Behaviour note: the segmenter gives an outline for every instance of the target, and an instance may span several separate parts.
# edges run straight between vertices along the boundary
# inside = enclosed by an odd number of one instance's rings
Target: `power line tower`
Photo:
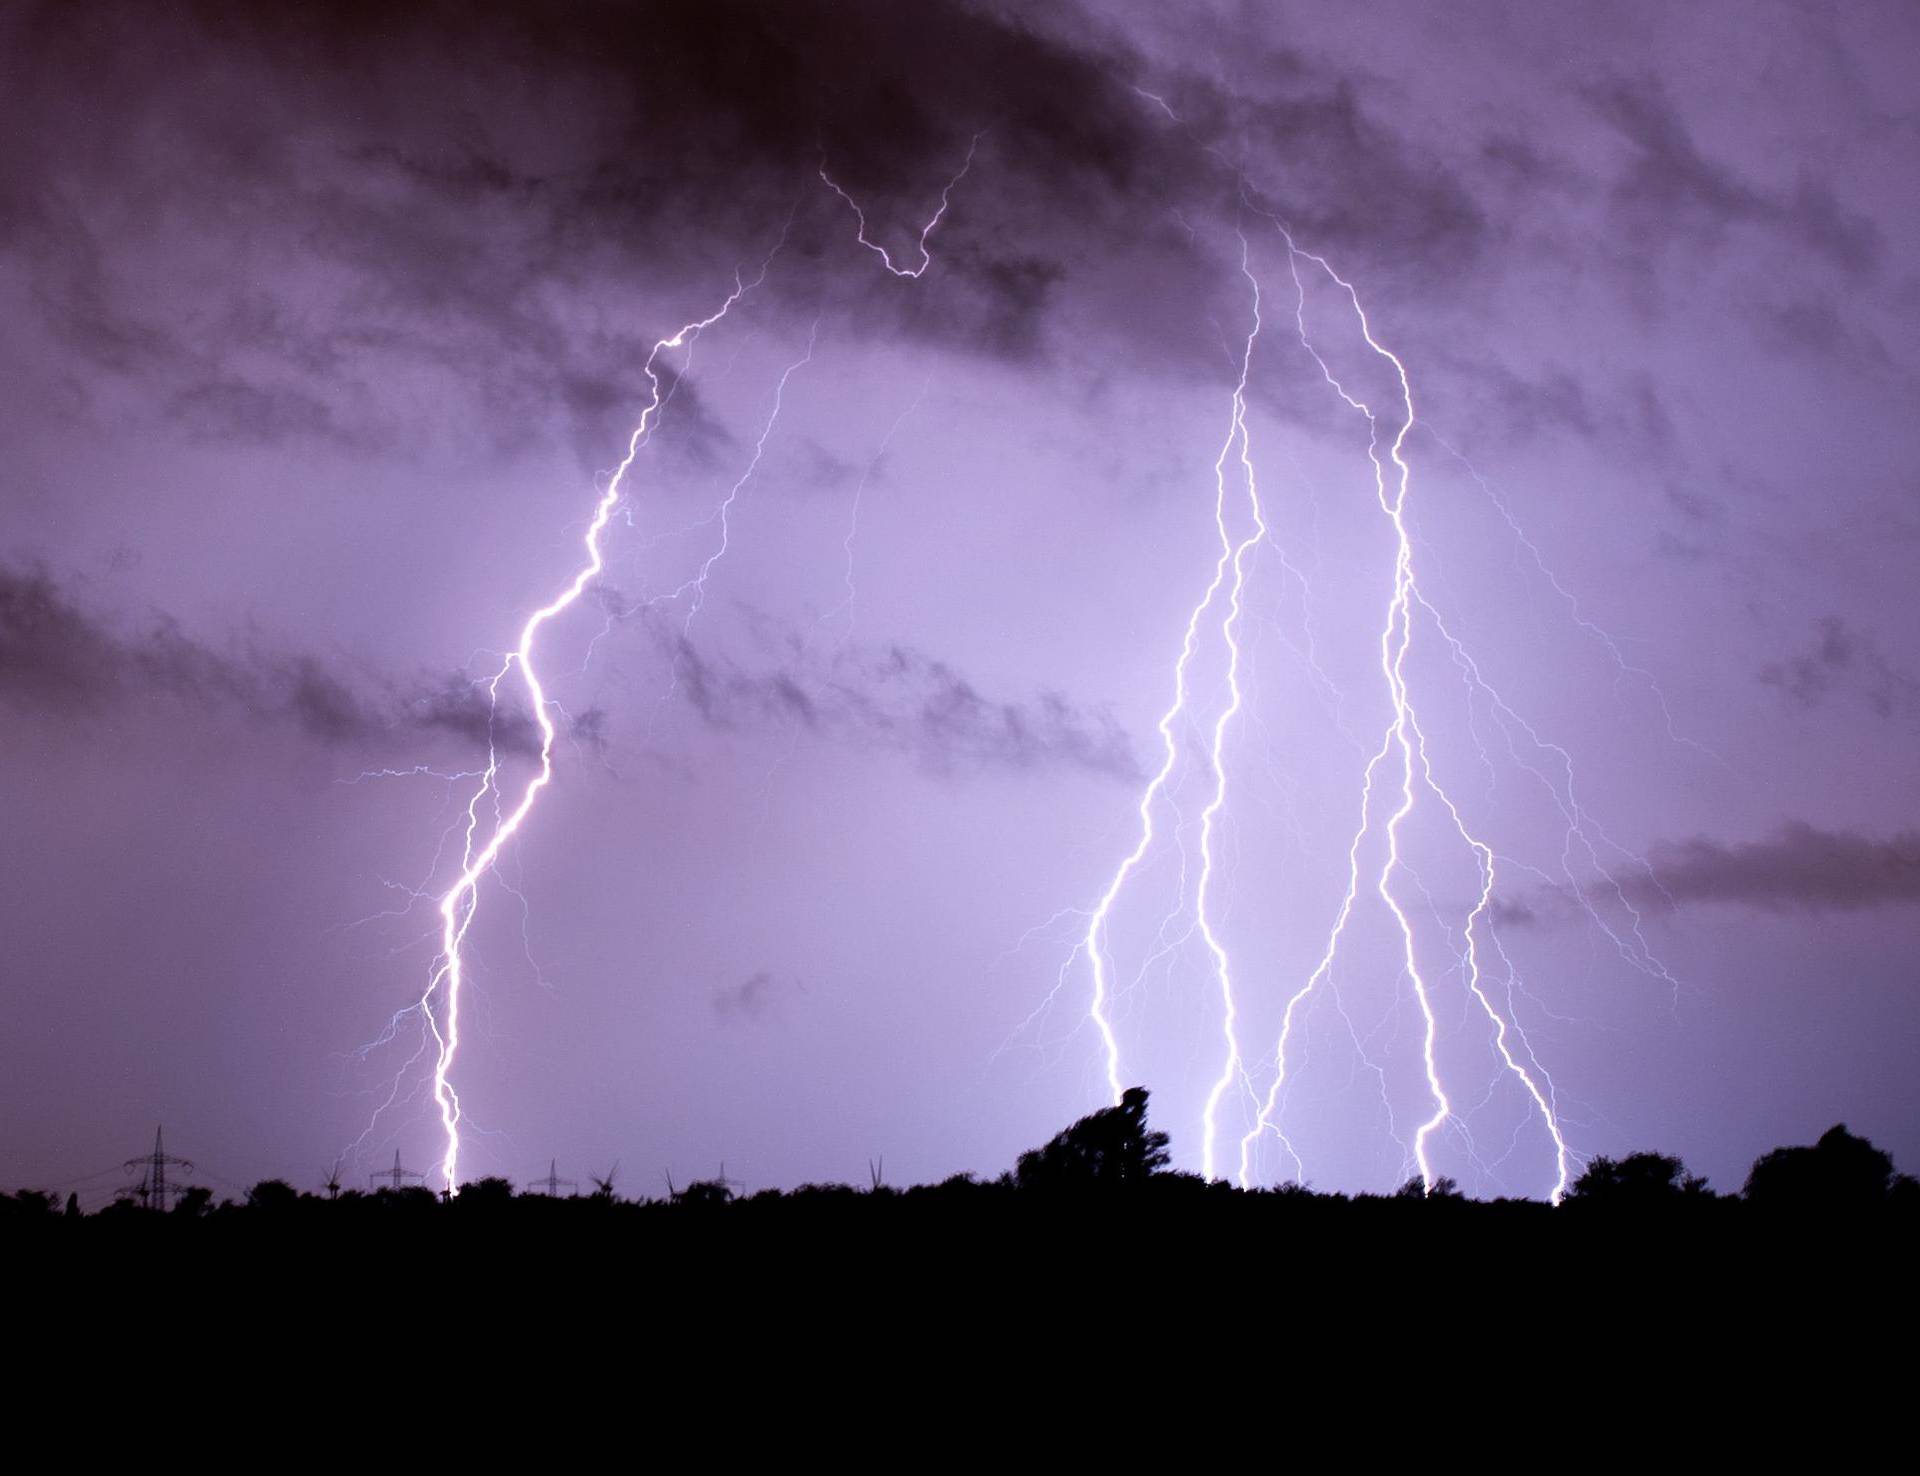
[[[548,1197],[558,1197],[558,1191],[563,1186],[578,1191],[578,1182],[572,1179],[562,1178],[557,1175],[557,1160],[550,1160],[550,1168],[549,1175],[528,1181],[528,1188],[542,1188]]]
[[[142,1184],[135,1192],[150,1209],[166,1210],[168,1196],[185,1193],[187,1186],[168,1183],[166,1170],[171,1166],[191,1173],[195,1165],[186,1159],[170,1155],[164,1151],[162,1129],[157,1127],[154,1147],[151,1154],[127,1160],[124,1167],[129,1170],[140,1168],[146,1171]]]
[[[424,1181],[424,1173],[403,1168],[399,1151],[396,1150],[393,1169],[369,1174],[369,1186],[387,1184],[396,1192],[404,1187],[408,1180]]]

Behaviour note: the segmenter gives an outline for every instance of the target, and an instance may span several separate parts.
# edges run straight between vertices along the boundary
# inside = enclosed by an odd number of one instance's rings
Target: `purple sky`
[[[1324,953],[1342,901],[1367,764],[1393,717],[1379,661],[1396,553],[1359,416],[1325,382],[1298,329],[1392,438],[1404,411],[1344,298],[1262,212],[1351,281],[1415,395],[1407,517],[1422,598],[1404,668],[1436,779],[1497,860],[1493,901],[1435,792],[1420,792],[1388,890],[1409,915],[1452,1117],[1429,1141],[1432,1166],[1477,1195],[1547,1193],[1553,1143],[1470,991],[1464,942],[1577,1155],[1661,1148],[1732,1189],[1758,1152],[1844,1122],[1920,1167],[1920,828],[1914,742],[1920,711],[1916,383],[1920,21],[1906,5],[1012,5],[847,3],[205,4],[10,5],[0,16],[0,786],[8,837],[0,859],[0,1181],[62,1183],[138,1152],[155,1122],[225,1185],[438,1160],[415,1013],[367,1052],[428,981],[472,779],[487,754],[486,675],[579,565],[586,520],[647,399],[647,350],[767,266],[765,278],[668,370],[669,401],[606,538],[607,572],[539,647],[561,730],[554,782],[479,897],[456,1078],[468,1116],[462,1175],[621,1169],[628,1190],[716,1170],[752,1185],[993,1171],[1108,1096],[1081,935],[1138,832],[1186,624],[1216,567],[1215,475],[1252,314],[1239,237],[1262,294],[1245,427],[1269,535],[1249,551],[1222,806],[1205,749],[1230,697],[1220,603],[1200,620],[1177,761],[1106,933],[1121,1070],[1196,1170],[1225,1021],[1196,888],[1211,851],[1207,922],[1229,956],[1244,1066],[1217,1109],[1229,1165],[1271,1084],[1283,1010]],[[1377,878],[1387,806],[1361,847],[1361,888],[1330,973],[1299,1008],[1277,1121],[1253,1154],[1254,1181],[1384,1190],[1407,1178],[1427,1096],[1420,1003]],[[822,163],[901,264],[978,136],[918,280],[889,275]],[[537,738],[513,681],[492,729],[515,793]],[[1229,534],[1250,532],[1243,484],[1228,478]]]

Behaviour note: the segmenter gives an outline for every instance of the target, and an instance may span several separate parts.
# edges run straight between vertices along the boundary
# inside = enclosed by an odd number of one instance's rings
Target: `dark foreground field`
[[[12,1345],[29,1353],[11,1387],[22,1413],[64,1411],[83,1393],[109,1448],[134,1450],[162,1414],[166,1441],[192,1447],[223,1417],[270,1442],[254,1465],[331,1456],[376,1440],[403,1456],[464,1454],[545,1467],[562,1451],[732,1465],[751,1455],[912,1469],[1033,1460],[1186,1470],[1249,1457],[1427,1464],[1435,1452],[1501,1466],[1541,1459],[1859,1466],[1911,1438],[1920,1188],[1870,1144],[1841,1130],[1761,1158],[1741,1195],[1717,1195],[1658,1154],[1592,1162],[1564,1204],[1463,1199],[1443,1184],[1380,1197],[1240,1190],[1165,1171],[1165,1137],[1146,1128],[1144,1092],[1080,1121],[1000,1177],[910,1188],[815,1186],[736,1197],[725,1183],[692,1183],[665,1200],[531,1194],[485,1179],[448,1198],[422,1190],[306,1195],[273,1180],[228,1203],[189,1193],[164,1214],[130,1200],[88,1216],[31,1190],[0,1200]]]

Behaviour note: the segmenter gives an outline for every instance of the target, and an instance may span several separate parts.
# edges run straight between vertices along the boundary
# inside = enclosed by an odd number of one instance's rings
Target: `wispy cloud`
[[[647,611],[646,627],[673,668],[677,697],[713,730],[802,729],[844,744],[907,753],[931,774],[955,775],[993,770],[1023,772],[1076,770],[1115,780],[1136,781],[1142,774],[1130,738],[1108,711],[1080,704],[1058,691],[1044,690],[1016,698],[988,695],[950,664],[903,644],[852,645],[817,653],[804,638],[763,618],[755,620],[758,662],[698,646],[687,639],[680,623]]]
[[[1836,912],[1920,904],[1920,832],[1904,831],[1879,840],[1853,832],[1823,830],[1805,822],[1791,822],[1764,840],[1730,843],[1703,837],[1661,845],[1648,856],[1651,873],[1624,873],[1615,880],[1635,902],[1651,904],[1719,903],[1773,911]]]
[[[1854,696],[1882,719],[1920,714],[1920,680],[1895,665],[1872,636],[1855,629],[1838,616],[1818,620],[1811,645],[1780,661],[1769,662],[1760,669],[1759,681],[1780,691],[1786,700],[1802,708],[1815,708],[1833,697]]]
[[[271,648],[255,643],[225,653],[195,640],[163,617],[131,632],[87,613],[46,571],[0,568],[0,705],[74,718],[124,712],[136,704],[161,696],[194,710],[232,713],[293,731],[308,741],[338,747],[383,748],[403,739],[441,735],[468,751],[530,752],[537,745],[537,730],[527,714],[504,703],[496,713],[483,686],[457,673],[403,681],[349,671],[315,653]],[[598,730],[598,714],[585,714],[575,725],[576,735],[592,742]]]
[[[1803,175],[1790,190],[1770,190],[1704,153],[1666,91],[1653,81],[1636,80],[1593,89],[1589,95],[1598,112],[1631,145],[1631,158],[1613,185],[1613,204],[1628,221],[1668,241],[1687,231],[1710,234],[1736,224],[1772,231],[1818,254],[1850,274],[1865,274],[1879,262],[1883,242],[1873,222],[1843,207],[1825,181]]]

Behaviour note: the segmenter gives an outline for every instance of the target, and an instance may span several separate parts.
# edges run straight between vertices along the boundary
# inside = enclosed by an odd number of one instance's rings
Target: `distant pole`
[[[559,1177],[557,1173],[557,1159],[550,1159],[550,1175],[529,1181],[529,1187],[539,1187],[544,1189],[548,1197],[558,1197],[558,1189],[563,1186],[577,1190],[578,1186],[577,1181]]]
[[[167,1167],[172,1166],[191,1172],[195,1165],[186,1159],[169,1155],[164,1151],[162,1129],[157,1126],[154,1148],[151,1154],[127,1160],[125,1165],[126,1169],[143,1168],[146,1172],[145,1189],[149,1206],[163,1210],[167,1207],[167,1195],[185,1192],[183,1187],[168,1184],[166,1173]]]
[[[405,1169],[402,1165],[400,1153],[396,1148],[393,1169],[369,1174],[369,1184],[373,1185],[390,1183],[392,1189],[396,1192],[403,1188],[407,1180],[424,1180],[424,1173]]]

